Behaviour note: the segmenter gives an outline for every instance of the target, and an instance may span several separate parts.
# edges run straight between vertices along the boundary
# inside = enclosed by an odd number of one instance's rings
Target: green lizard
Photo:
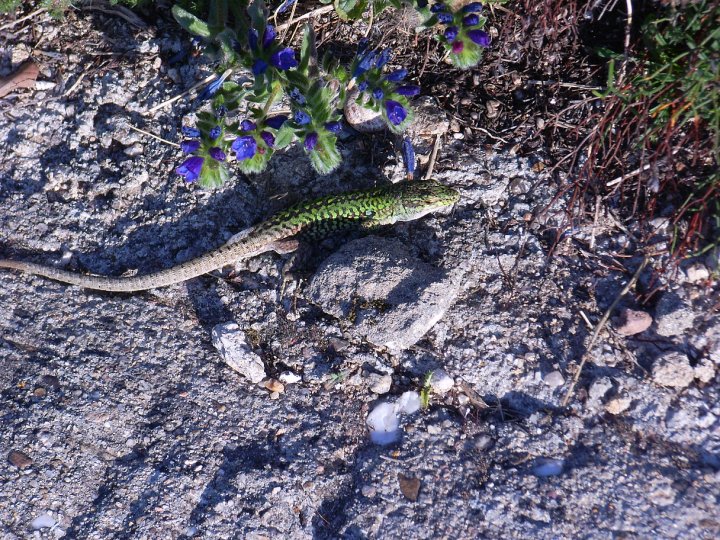
[[[278,213],[267,220],[237,235],[226,244],[197,258],[168,269],[146,275],[126,277],[84,275],[34,263],[0,259],[0,268],[14,269],[90,289],[119,292],[131,292],[151,289],[185,281],[243,259],[271,250],[283,252],[291,251],[297,245],[295,238],[303,234],[323,236],[349,226],[368,228],[417,219],[435,210],[453,205],[459,198],[458,192],[436,181],[430,180],[405,182],[386,187],[329,196],[296,205]]]

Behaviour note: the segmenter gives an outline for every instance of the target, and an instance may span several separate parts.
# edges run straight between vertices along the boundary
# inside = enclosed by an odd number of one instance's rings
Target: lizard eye
[[[371,210],[367,210],[366,209],[365,214],[367,217],[370,217],[375,213]]]

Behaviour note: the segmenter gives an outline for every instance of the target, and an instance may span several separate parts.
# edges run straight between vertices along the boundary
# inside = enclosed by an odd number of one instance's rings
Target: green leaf
[[[228,4],[227,0],[211,0],[208,19],[208,25],[217,32],[222,31],[226,25],[228,13]]]
[[[290,145],[294,138],[294,132],[293,128],[286,124],[285,124],[277,131],[274,147],[279,150],[284,148]]]
[[[303,38],[300,53],[300,62],[297,70],[306,73],[311,60],[311,58],[314,48],[314,33],[312,28],[308,23],[304,27]]]
[[[199,18],[185,10],[176,4],[172,9],[172,13],[177,22],[187,31],[195,35],[206,38],[210,38],[212,34],[207,24]]]
[[[319,134],[318,142],[313,150],[308,152],[312,166],[320,174],[327,174],[333,171],[340,163],[342,159],[340,154],[336,146],[337,138],[326,131]]]
[[[361,17],[367,6],[367,0],[334,0],[335,11],[342,20],[357,19]]]

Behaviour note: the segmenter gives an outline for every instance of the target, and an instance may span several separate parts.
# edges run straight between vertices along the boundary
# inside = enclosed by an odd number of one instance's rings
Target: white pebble
[[[442,369],[438,369],[433,372],[430,378],[429,384],[433,392],[440,395],[443,395],[449,391],[454,385],[454,380],[449,376],[447,372]]]
[[[280,374],[278,378],[280,381],[286,384],[295,384],[301,380],[300,376],[290,371],[287,371]]]
[[[379,403],[367,416],[366,422],[370,430],[371,439],[375,444],[385,445],[396,441],[399,437],[399,419],[395,411],[395,405],[390,403]]]
[[[560,459],[544,459],[539,461],[533,468],[533,473],[537,476],[542,477],[546,477],[558,475],[563,472],[564,461]]]
[[[56,520],[49,515],[49,513],[45,512],[37,517],[32,521],[31,526],[34,530],[39,530],[45,528],[51,528],[56,524]]]
[[[398,414],[411,414],[419,410],[421,403],[420,397],[418,393],[413,391],[409,391],[402,394],[395,405],[395,409]]]

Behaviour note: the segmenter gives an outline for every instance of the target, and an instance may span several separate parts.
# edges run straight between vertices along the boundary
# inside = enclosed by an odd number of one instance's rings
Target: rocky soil
[[[717,251],[684,264],[674,276],[659,272],[665,260],[651,256],[646,268],[633,225],[620,223],[607,208],[555,244],[555,228],[564,217],[566,201],[553,199],[555,188],[541,157],[497,153],[448,134],[439,150],[435,177],[462,192],[455,209],[363,237],[342,237],[304,248],[294,257],[269,253],[240,263],[233,272],[204,276],[176,286],[138,294],[103,294],[8,271],[0,272],[0,532],[1,538],[649,538],[710,538],[719,536],[720,452],[720,328]],[[0,249],[3,255],[95,273],[149,272],[181,262],[222,244],[233,234],[300,199],[399,180],[403,176],[400,156],[387,136],[352,135],[343,142],[344,165],[330,176],[318,177],[298,150],[276,156],[267,172],[251,178],[239,176],[219,190],[203,191],[172,174],[180,158],[178,149],[129,126],[178,142],[182,117],[195,111],[192,99],[151,110],[208,75],[208,66],[185,54],[189,42],[168,19],[142,30],[111,14],[71,12],[61,24],[44,14],[1,31],[0,76],[6,76],[31,57],[41,68],[37,87],[0,99]],[[378,445],[368,426],[368,414],[384,403],[382,427],[393,442]],[[666,223],[655,222],[655,248],[671,241]],[[416,146],[429,152],[433,142],[417,135]],[[413,413],[416,393],[430,400]],[[613,306],[607,325],[601,318]]]

